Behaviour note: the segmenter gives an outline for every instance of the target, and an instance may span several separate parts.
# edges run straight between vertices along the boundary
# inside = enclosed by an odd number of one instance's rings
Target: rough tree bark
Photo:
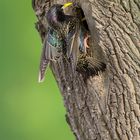
[[[83,10],[92,35],[93,44],[95,52],[97,56],[102,56],[106,63],[107,67],[105,72],[100,74],[99,76],[95,76],[88,79],[87,83],[83,82],[82,76],[78,73],[74,77],[71,69],[70,64],[62,59],[59,63],[51,65],[51,68],[57,81],[63,97],[64,97],[64,103],[67,110],[66,118],[73,132],[78,140],[140,140],[140,0],[80,0],[75,1],[80,3]],[[47,22],[44,17],[45,13],[52,4],[57,3],[64,3],[68,0],[51,0],[33,0],[33,7],[38,18],[36,26],[40,34],[43,42],[46,31]]]

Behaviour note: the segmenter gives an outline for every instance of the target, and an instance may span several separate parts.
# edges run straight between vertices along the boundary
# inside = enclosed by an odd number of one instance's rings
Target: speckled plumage
[[[42,53],[41,58],[40,64],[39,77],[39,82],[42,82],[44,79],[46,70],[50,63],[50,61],[54,62],[57,61],[62,54],[63,39],[62,38],[61,34],[59,32],[59,28],[60,28],[62,24],[61,25],[61,21],[57,21],[59,20],[57,19],[59,15],[57,12],[57,11],[61,10],[62,5],[53,5],[49,10],[46,15],[46,18],[48,22],[48,27],[47,34],[44,41]],[[61,11],[61,14],[63,14],[63,11]]]
[[[77,26],[78,20],[74,16],[66,15],[64,14],[63,9],[62,10],[63,5],[58,4],[54,4],[49,10],[46,15],[46,18],[48,22],[48,31],[44,42],[44,46],[42,52],[41,60],[40,65],[39,80],[40,82],[44,80],[45,74],[46,69],[50,62],[50,61],[54,62],[58,60],[62,55],[66,55],[66,52],[68,57],[73,56],[72,53],[75,54],[76,51],[72,49],[76,42],[73,45],[73,37],[75,40],[76,36],[75,37],[77,30],[78,32]],[[75,61],[74,58],[73,61]],[[75,57],[77,56],[76,54]]]
[[[86,79],[91,76],[97,75],[99,71],[104,71],[106,67],[105,63],[98,59],[93,55],[93,51],[94,51],[91,45],[91,39],[90,37],[91,35],[83,12],[79,5],[75,4],[75,5],[73,9],[73,14],[74,16],[79,18],[79,26],[80,24],[79,31],[79,43],[80,41],[79,49],[77,65],[76,66],[76,70],[81,73],[84,77],[84,79]]]

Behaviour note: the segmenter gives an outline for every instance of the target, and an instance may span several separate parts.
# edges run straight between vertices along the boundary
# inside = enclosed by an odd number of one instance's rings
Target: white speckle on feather
[[[68,92],[70,89],[70,87],[67,87]]]

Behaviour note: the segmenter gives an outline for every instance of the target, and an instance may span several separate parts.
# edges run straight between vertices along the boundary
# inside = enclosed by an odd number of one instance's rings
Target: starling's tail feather
[[[91,57],[87,57],[86,59],[88,64],[88,68],[89,68],[91,72],[92,69],[92,73],[96,75],[97,75],[99,71],[104,71],[106,67],[105,63],[103,62],[101,61],[103,60],[99,60]]]
[[[51,54],[51,49],[49,44],[48,43],[48,35],[51,35],[49,34],[50,32],[50,28],[48,34],[46,37],[44,41],[43,47],[42,50],[41,58],[40,62],[39,75],[38,82],[40,83],[41,81],[42,83],[45,77],[45,73],[48,66],[50,62],[51,56],[50,58]]]
[[[106,67],[106,65],[103,61],[102,63],[102,60],[99,60],[92,57],[85,57],[85,58],[79,61],[77,67],[77,71],[81,73],[84,77],[86,79],[91,76],[99,75],[98,74],[98,73],[104,71]]]
[[[44,81],[45,74],[47,67],[49,64],[49,60],[42,60],[40,64],[39,76],[38,81],[39,83]]]

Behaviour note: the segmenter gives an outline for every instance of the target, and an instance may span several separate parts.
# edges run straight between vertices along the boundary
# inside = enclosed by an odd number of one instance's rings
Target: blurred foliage
[[[37,82],[38,78],[38,68],[40,59],[41,47],[41,40],[38,33],[34,27],[34,24],[37,20],[31,6],[31,0],[0,0],[0,140],[64,140],[74,140],[74,137],[70,129],[65,120],[65,110],[63,104],[62,98],[60,94],[59,90],[50,70],[48,70],[45,82],[40,84]]]

